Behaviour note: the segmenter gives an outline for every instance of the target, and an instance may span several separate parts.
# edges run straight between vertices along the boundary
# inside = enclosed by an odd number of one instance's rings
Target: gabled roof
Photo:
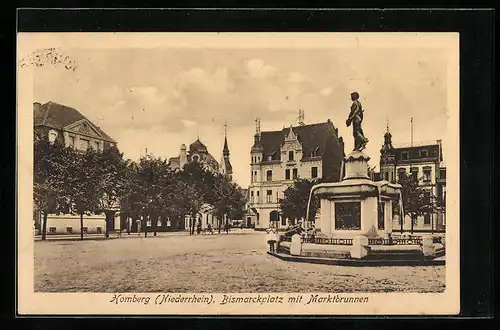
[[[117,142],[108,135],[84,116],[77,110],[73,108],[50,101],[42,105],[38,103],[34,103],[34,126],[44,126],[61,130],[70,125],[82,120],[85,120],[92,124],[92,127],[101,135],[102,139],[112,142]]]
[[[326,149],[326,145],[328,140],[333,138],[335,134],[335,129],[332,122],[328,121],[328,122],[292,127],[293,131],[297,136],[302,145],[303,158],[309,158],[312,151],[317,151],[317,156],[323,156]],[[273,155],[273,160],[280,157],[280,148],[285,140],[285,136],[289,135],[290,128],[285,128],[279,131],[261,132],[260,144],[263,148],[263,160],[267,161],[269,155]]]

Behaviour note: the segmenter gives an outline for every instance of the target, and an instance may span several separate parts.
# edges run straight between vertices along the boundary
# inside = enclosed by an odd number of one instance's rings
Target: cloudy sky
[[[255,130],[255,118],[260,117],[262,130],[278,130],[297,123],[298,109],[305,109],[305,123],[324,122],[331,119],[346,143],[346,153],[353,148],[352,129],[344,126],[350,107],[350,92],[359,91],[365,112],[363,130],[370,141],[365,152],[372,157],[371,165],[378,165],[379,153],[388,120],[394,143],[410,143],[410,117],[414,117],[414,141],[441,139],[447,118],[446,63],[445,52],[438,49],[407,48],[363,49],[237,49],[137,48],[106,49],[73,48],[58,50],[73,59],[77,66],[76,70],[67,70],[62,66],[45,66],[35,69],[34,101],[43,103],[51,101],[74,107],[118,141],[120,148],[128,158],[137,159],[146,151],[160,157],[176,157],[182,143],[189,145],[199,136],[217,160],[221,158],[224,134],[224,122],[228,124],[228,139],[235,180],[245,188],[250,182],[250,150]]]

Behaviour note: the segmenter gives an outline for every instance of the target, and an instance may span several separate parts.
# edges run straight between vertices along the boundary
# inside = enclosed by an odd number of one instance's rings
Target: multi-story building
[[[332,181],[340,181],[342,159],[344,155],[344,146],[342,138],[338,136],[338,131],[330,120],[326,122],[286,128],[278,131],[260,132],[260,123],[257,119],[258,124],[251,152],[251,182],[248,192],[250,209],[255,217],[255,226],[256,230],[268,228],[271,221],[277,221],[280,227],[286,227],[295,219],[286,219],[279,216],[279,204],[284,195],[284,191],[298,178],[307,179],[323,178]]]
[[[74,148],[77,150],[84,151],[90,148],[100,151],[116,145],[116,141],[108,135],[74,108],[49,101],[46,104],[34,103],[34,131],[51,142],[61,141],[64,146]],[[68,214],[55,215],[50,213],[47,220],[47,234],[75,234],[80,233],[80,220],[79,216]],[[100,214],[84,216],[84,222],[85,226],[82,231],[89,233],[104,233],[106,226],[105,216]],[[35,210],[35,228],[40,231],[40,212]],[[114,229],[119,229],[120,223],[118,214],[117,214],[112,225]]]
[[[446,168],[443,161],[443,153],[441,140],[413,143],[405,145],[403,144],[393,146],[391,133],[387,127],[387,131],[384,136],[384,143],[381,149],[379,179],[397,183],[399,177],[404,173],[410,174],[418,181],[420,185],[429,190],[432,202],[436,200],[445,201],[446,187]],[[413,220],[413,228],[417,230],[444,230],[445,224],[445,213],[440,211],[420,216]],[[403,229],[411,229],[411,220],[408,216],[404,218]],[[401,228],[401,219],[396,218],[393,228]]]
[[[181,170],[185,164],[193,162],[198,162],[206,169],[214,173],[219,173],[226,176],[231,180],[233,172],[231,163],[230,162],[230,154],[227,139],[227,134],[225,134],[221,163],[219,164],[213,156],[208,151],[207,147],[201,142],[199,138],[189,146],[189,152],[184,144],[181,145],[179,157],[170,158],[169,161],[171,168]],[[208,205],[204,205],[197,218],[193,220],[189,214],[185,218],[185,228],[188,229],[192,221],[201,222],[202,228],[206,227],[210,224],[212,228],[217,228],[218,222],[214,215],[210,213],[210,209]],[[227,221],[224,218],[220,223]]]
[[[34,103],[34,128],[35,132],[45,135],[51,142],[58,140],[62,141],[65,146],[69,146],[82,151],[86,150],[91,147],[97,150],[103,150],[108,147],[115,146],[116,142],[96,125],[91,122],[76,109],[50,101],[42,105],[39,103]]]

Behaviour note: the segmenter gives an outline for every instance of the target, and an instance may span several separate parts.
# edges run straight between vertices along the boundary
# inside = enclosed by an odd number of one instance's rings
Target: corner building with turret
[[[278,131],[267,131],[261,132],[258,127],[254,138],[254,143],[250,151],[251,160],[250,165],[251,183],[248,190],[249,207],[255,215],[255,230],[264,230],[269,227],[271,221],[277,221],[280,229],[292,224],[295,224],[298,219],[287,219],[280,216],[279,203],[284,197],[284,191],[293,184],[295,179],[323,179],[333,182],[339,181],[341,174],[341,166],[344,155],[344,144],[342,138],[338,136],[338,131],[330,120],[326,122],[306,125],[291,126]]]

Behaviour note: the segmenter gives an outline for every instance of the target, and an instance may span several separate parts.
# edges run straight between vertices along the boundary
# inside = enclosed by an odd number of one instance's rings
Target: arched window
[[[270,212],[270,222],[275,222],[279,221],[279,215],[278,211],[275,210]]]

